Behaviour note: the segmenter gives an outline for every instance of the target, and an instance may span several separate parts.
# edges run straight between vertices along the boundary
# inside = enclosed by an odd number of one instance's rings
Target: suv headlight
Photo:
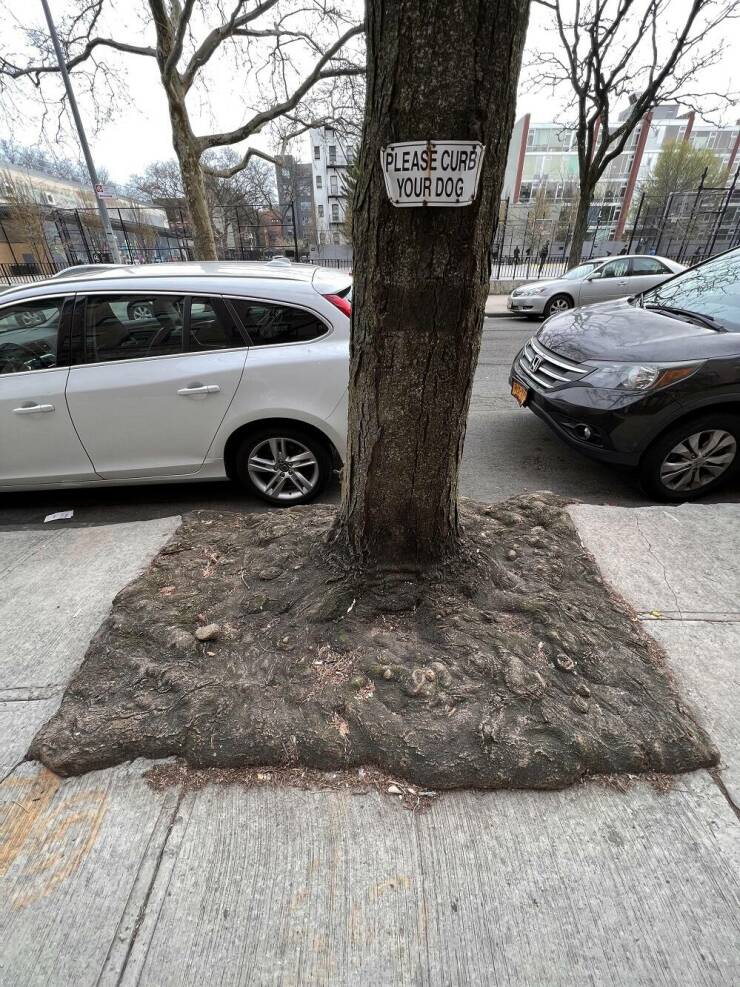
[[[644,364],[587,361],[584,365],[595,368],[580,379],[593,386],[630,391],[646,391],[658,389],[688,378],[700,368],[703,362],[677,365],[648,363]]]

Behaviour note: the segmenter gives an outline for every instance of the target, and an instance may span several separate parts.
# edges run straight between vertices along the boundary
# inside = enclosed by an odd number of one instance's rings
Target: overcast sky
[[[168,114],[154,59],[111,53],[104,56],[125,75],[125,88],[115,89],[112,113],[95,128],[93,106],[83,97],[81,101],[97,166],[107,170],[113,180],[123,184],[132,173],[141,172],[150,161],[173,157]],[[230,129],[245,120],[245,103],[253,103],[256,97],[240,89],[240,76],[233,62],[215,67],[210,79],[210,98],[194,98],[189,101],[197,132],[206,132],[213,125]],[[26,103],[26,123],[12,128],[12,135],[16,140],[30,144],[43,143],[72,157],[77,156],[71,121],[64,117],[59,135],[57,116],[50,112],[42,122],[33,105]],[[20,26],[46,28],[38,0],[0,0],[11,16],[3,20],[2,49],[19,52],[22,42]],[[112,33],[119,38],[141,43],[145,36],[136,12],[137,0],[113,0],[106,20],[101,22],[101,33]],[[740,39],[730,42],[722,64],[705,71],[700,81],[703,89],[727,92],[740,88],[739,66]],[[564,90],[554,95],[528,92],[524,73],[517,106],[517,116],[529,111],[537,122],[562,118],[561,107],[568,93]],[[534,4],[528,39],[529,48],[546,46],[553,43],[547,31],[552,14]],[[52,0],[51,7],[57,20],[70,6],[66,0]],[[298,156],[308,160],[308,141],[304,138]],[[266,150],[270,148],[269,138],[257,138],[254,143]],[[362,8],[361,0],[343,0],[349,7]],[[737,107],[725,114],[727,119],[736,119],[740,112]],[[675,0],[678,7],[690,0]]]

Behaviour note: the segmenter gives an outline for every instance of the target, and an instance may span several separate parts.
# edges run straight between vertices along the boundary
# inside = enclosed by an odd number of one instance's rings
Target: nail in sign
[[[471,204],[476,197],[483,156],[485,148],[481,143],[468,141],[430,141],[394,143],[381,150],[381,159],[387,194],[395,207],[435,206],[440,207],[459,207]]]

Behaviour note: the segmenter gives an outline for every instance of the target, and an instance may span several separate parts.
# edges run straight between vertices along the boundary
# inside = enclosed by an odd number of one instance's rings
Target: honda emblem
[[[542,358],[538,355],[534,355],[531,360],[531,370],[536,373],[540,367],[542,362]]]

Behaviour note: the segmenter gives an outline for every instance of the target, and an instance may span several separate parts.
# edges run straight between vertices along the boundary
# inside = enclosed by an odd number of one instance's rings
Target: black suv
[[[734,249],[679,275],[636,297],[577,309],[549,318],[516,356],[509,379],[514,397],[548,423],[561,438],[591,458],[638,469],[645,490],[661,500],[686,501],[711,491],[740,467],[740,249]]]

